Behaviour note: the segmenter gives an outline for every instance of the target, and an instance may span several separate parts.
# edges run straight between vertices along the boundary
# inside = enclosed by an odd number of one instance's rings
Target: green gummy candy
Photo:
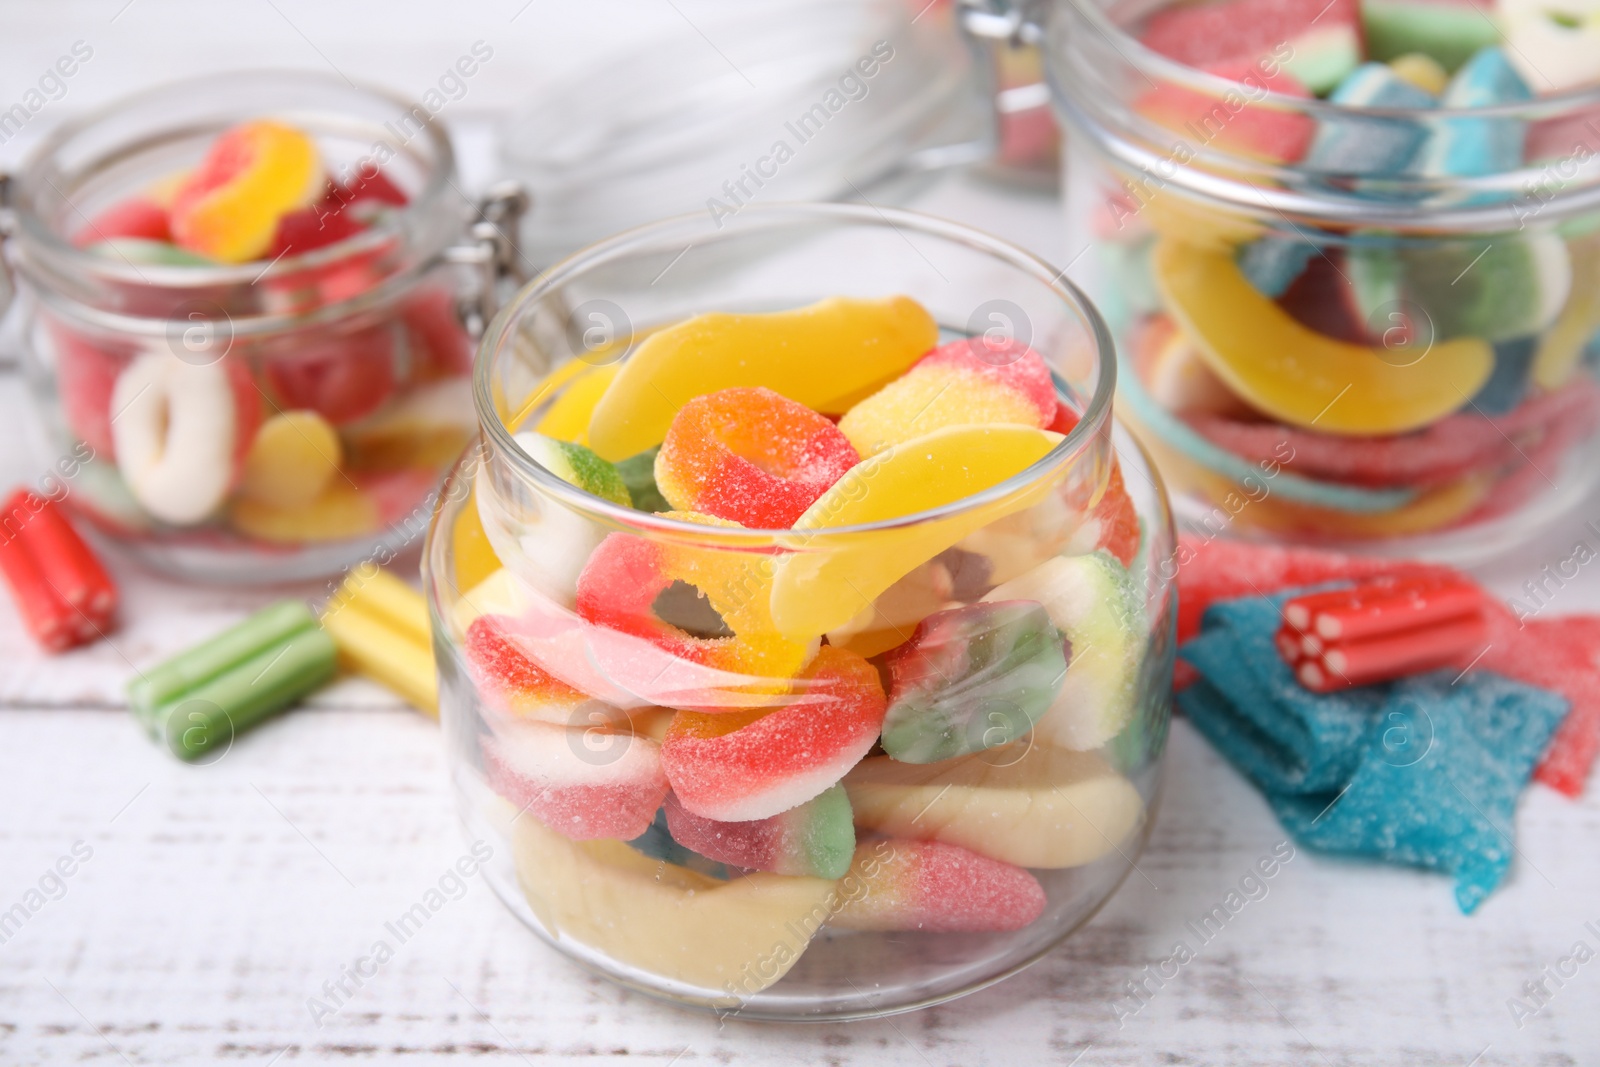
[[[626,485],[631,496],[632,506],[638,510],[652,512],[663,512],[672,510],[671,505],[660,492],[655,479],[654,464],[661,447],[658,446],[616,463],[616,469]]]
[[[1436,60],[1448,71],[1454,71],[1481,49],[1500,43],[1500,34],[1492,16],[1473,5],[1459,5],[1418,0],[1365,0],[1361,5],[1364,36],[1370,61],[1387,62],[1407,53],[1420,52]]]
[[[276,648],[301,631],[318,628],[317,620],[302,601],[286,600],[272,604],[211,639],[163,662],[129,683],[127,693],[133,711],[153,737],[159,736],[158,709],[169,706],[192,690],[266,650]]]
[[[1018,600],[975,604],[939,612],[924,619],[910,641],[890,654],[891,693],[881,739],[885,752],[892,758],[906,763],[932,763],[1006,744],[1025,735],[1050,707],[1068,671],[1063,637],[1039,602]]]
[[[844,877],[849,870],[856,846],[853,812],[845,787],[836,784],[794,811],[802,816],[800,839],[808,871],[815,877],[834,879]]]
[[[628,488],[615,466],[585,446],[532,433],[521,433],[516,436],[517,442],[541,465],[565,481],[593,495],[625,507],[634,506]]]
[[[272,645],[198,686],[157,710],[156,720],[173,754],[191,761],[227,745],[234,736],[291,705],[332,678],[336,670],[337,648],[328,632],[318,627],[298,632],[281,643]]]

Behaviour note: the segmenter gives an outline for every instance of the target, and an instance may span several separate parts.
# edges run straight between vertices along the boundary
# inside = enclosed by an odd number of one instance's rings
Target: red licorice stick
[[[1278,651],[1284,662],[1294,668],[1303,658],[1301,633],[1286,625],[1275,634],[1275,643]]]
[[[1305,670],[1298,673],[1303,683],[1319,691],[1384,681],[1445,666],[1486,642],[1488,629],[1485,617],[1480,613],[1363,641],[1348,642],[1330,647],[1313,661],[1323,677],[1318,684],[1308,683]]]
[[[117,604],[116,588],[106,571],[52,501],[19,489],[8,498],[0,518],[0,568],[27,626],[46,651],[57,652],[97,637],[109,625]]]
[[[1341,606],[1319,607],[1313,611],[1308,631],[1330,641],[1360,641],[1382,634],[1424,626],[1479,613],[1483,607],[1482,593],[1475,584],[1464,580],[1433,581],[1425,583],[1399,583],[1385,591],[1371,590],[1357,603]]]

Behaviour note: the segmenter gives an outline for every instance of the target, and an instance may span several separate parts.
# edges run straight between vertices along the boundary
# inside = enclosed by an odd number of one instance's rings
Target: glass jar
[[[1227,535],[1323,544],[1470,563],[1504,552],[1584,497],[1600,475],[1600,393],[1595,380],[1600,303],[1600,140],[1592,123],[1600,92],[1592,89],[1478,109],[1353,108],[1281,92],[1273,80],[1296,56],[1288,43],[1235,82],[1174,62],[1138,43],[1137,22],[1162,5],[1061,0],[1031,9],[1042,24],[1055,103],[1067,129],[1066,196],[1073,274],[1107,315],[1124,364],[1117,404],[1173,485],[1178,520],[1206,536]],[[1511,165],[1485,163],[1473,176],[1438,176],[1426,165],[1379,177],[1346,173],[1313,149],[1336,138],[1413,138],[1425,148],[1479,136],[1520,147]]]
[[[383,548],[397,549],[424,529],[440,478],[477,430],[469,395],[473,344],[458,309],[482,316],[493,296],[491,261],[514,250],[463,243],[469,207],[456,186],[453,151],[442,126],[399,97],[309,72],[258,72],[208,76],[159,87],[62,126],[43,142],[9,183],[5,257],[19,284],[7,327],[22,349],[28,380],[63,458],[68,503],[120,546],[155,568],[189,579],[266,583],[332,573]],[[347,191],[380,175],[402,194],[340,240],[259,262],[215,263],[149,242],[102,240],[107,208],[155,197],[195,166],[222,131],[264,117],[279,118],[314,140],[326,179]]]
[[[538,936],[586,966],[628,986],[690,1006],[759,1018],[845,1018],[911,1009],[967,993],[1031,963],[1087,920],[1130,872],[1149,830],[1167,729],[1174,648],[1173,536],[1160,484],[1144,456],[1111,418],[1115,365],[1099,313],[1052,266],[980,232],[919,214],[842,205],[753,206],[719,226],[696,214],[626,232],[566,259],[522,291],[489,328],[474,372],[482,438],[454,470],[430,529],[423,580],[431,602],[448,759],[468,834],[493,844],[487,876],[507,905]],[[878,298],[906,293],[930,311],[946,339],[1003,335],[1030,344],[1053,369],[1059,402],[1078,414],[1076,425],[1032,466],[985,491],[922,513],[861,525],[805,530],[708,526],[617,505],[578,489],[539,464],[514,435],[527,428],[582,437],[599,395],[642,336],[702,312],[775,312],[834,296]],[[838,879],[732,869],[684,846],[668,795],[673,722],[769,723],[813,704],[812,721],[834,721],[861,691],[878,690],[885,657],[931,615],[987,599],[1032,612],[1045,600],[1068,642],[1053,680],[1075,711],[1031,729],[1008,711],[1014,667],[966,694],[984,713],[969,755],[906,763],[874,750],[859,764],[829,768],[830,820],[855,842],[855,863]],[[958,882],[980,897],[993,865],[1039,894],[1035,911],[1011,928],[981,932],[866,931],[853,913],[927,839],[980,854]],[[1122,563],[1094,547],[1109,535],[1102,505],[1120,500],[1127,509]],[[724,640],[744,656],[709,667],[696,642]],[[812,745],[750,746],[783,762]],[[713,756],[707,781],[729,781],[740,773]],[[1072,607],[1051,600],[1051,580],[1078,591]],[[872,493],[870,459],[845,475]],[[742,834],[758,822],[720,822],[718,833]]]

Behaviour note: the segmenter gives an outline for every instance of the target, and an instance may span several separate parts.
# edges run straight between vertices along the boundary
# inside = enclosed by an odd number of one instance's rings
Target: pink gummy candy
[[[758,529],[789,528],[810,505],[861,459],[855,449],[832,420],[767,388],[739,386],[692,398],[675,416],[653,466],[658,489],[675,509],[709,515]]]
[[[954,845],[935,842],[891,839],[864,842],[857,847],[851,869],[840,884],[844,903],[829,921],[833,925],[858,931],[985,932],[1017,930],[1029,925],[1043,913],[1047,898],[1037,879],[1028,871]]]
[[[888,703],[876,667],[856,654],[837,646],[823,646],[796,683],[793,701],[778,708],[708,714],[681,710],[674,718],[662,745],[662,757],[672,788],[684,808],[706,818],[729,822],[765,819],[812,799],[834,784],[872,748],[881,729]]]
[[[516,622],[505,616],[485,614],[472,621],[465,635],[464,648],[470,671],[481,698],[496,711],[514,715],[543,718],[552,721],[565,721],[572,710],[590,699],[587,695],[555,677],[532,659],[517,641]]]
[[[1359,6],[1356,0],[1225,0],[1219,2],[1172,5],[1150,17],[1138,38],[1145,47],[1190,66],[1206,67],[1231,61],[1254,60],[1270,56],[1281,59],[1278,51],[1302,36],[1320,29],[1332,31],[1344,24],[1359,32]]]
[[[632,839],[645,833],[670,789],[663,770],[660,747],[648,738],[623,732],[576,728],[535,721],[520,721],[482,739],[486,778],[491,788],[513,805],[532,814],[551,829],[576,841],[603,838]]]
[[[665,811],[669,833],[678,844],[708,858],[739,867],[788,875],[842,878],[850,864],[855,844],[852,810],[843,786],[834,786],[804,804],[765,819],[741,822],[728,822],[709,819],[686,810],[673,794],[666,799]]]

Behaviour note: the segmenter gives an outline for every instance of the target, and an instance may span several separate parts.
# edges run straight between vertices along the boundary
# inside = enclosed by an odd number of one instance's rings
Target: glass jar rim
[[[1041,257],[974,227],[914,211],[855,204],[804,202],[776,202],[763,205],[748,204],[735,216],[713,224],[704,212],[682,214],[626,230],[582,249],[553,264],[525,286],[500,310],[480,340],[474,371],[474,399],[480,426],[498,454],[508,457],[518,473],[577,512],[610,526],[695,538],[735,547],[783,546],[797,540],[809,544],[910,527],[958,516],[1010,495],[1073,463],[1110,421],[1117,369],[1114,340],[1100,313],[1084,292]],[[801,530],[710,526],[618,505],[573,486],[536,462],[514,439],[514,432],[497,413],[492,382],[493,364],[512,333],[513,324],[524,307],[592,268],[647,248],[664,235],[675,233],[730,238],[745,232],[806,220],[911,230],[948,239],[1000,259],[1031,274],[1077,314],[1093,341],[1097,366],[1094,387],[1077,424],[1040,459],[998,484],[940,507],[872,522]]]
[[[1549,119],[1600,107],[1600,82],[1535,97],[1528,101],[1469,108],[1435,109],[1349,106],[1314,97],[1298,97],[1266,88],[1253,102],[1302,112],[1320,120],[1337,116],[1384,118],[1458,118],[1469,119],[1518,118]],[[1094,0],[1057,0],[1052,10],[1069,8],[1101,34],[1134,70],[1156,83],[1165,82],[1216,97],[1242,84],[1184,63],[1153,50],[1106,15],[1106,10]]]
[[[18,193],[14,204],[21,255],[37,254],[58,271],[75,276],[94,276],[113,282],[178,286],[221,286],[259,282],[326,266],[384,246],[405,235],[405,221],[432,207],[444,194],[455,167],[454,149],[441,123],[430,121],[421,128],[433,155],[424,185],[414,195],[371,227],[326,246],[297,255],[280,257],[263,268],[259,261],[237,264],[128,264],[75,245],[33,209],[32,193],[41,183],[52,184],[40,172],[74,138],[138,106],[177,91],[203,91],[207,85],[255,80],[291,79],[301,82],[321,82],[389,104],[404,112],[421,105],[387,89],[317,71],[282,68],[261,68],[201,75],[162,82],[118,98],[56,127],[31,151],[16,175]]]

